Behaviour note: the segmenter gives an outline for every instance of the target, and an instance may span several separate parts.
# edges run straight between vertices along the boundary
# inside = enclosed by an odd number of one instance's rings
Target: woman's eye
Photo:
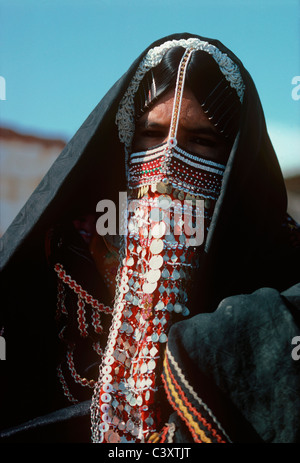
[[[216,145],[216,141],[211,139],[204,138],[198,137],[193,137],[191,140],[192,143],[203,146],[214,147]]]
[[[141,136],[147,138],[159,138],[164,137],[164,134],[162,132],[158,131],[147,130],[147,131],[142,132]]]

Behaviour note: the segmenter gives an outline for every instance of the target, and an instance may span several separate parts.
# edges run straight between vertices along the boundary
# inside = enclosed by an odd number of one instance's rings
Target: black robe
[[[292,358],[292,339],[299,334],[300,287],[299,252],[299,230],[292,220],[286,220],[287,198],[281,170],[267,132],[263,111],[254,83],[239,59],[219,41],[198,37],[212,43],[239,65],[245,88],[240,127],[232,148],[224,176],[221,193],[215,209],[194,291],[190,318],[173,326],[170,332],[164,377],[170,404],[170,422],[176,423],[175,442],[194,442],[191,423],[197,424],[212,442],[216,435],[205,425],[213,415],[232,442],[299,442],[300,414],[300,363]],[[106,94],[61,153],[1,240],[2,298],[0,320],[7,346],[7,360],[1,363],[0,427],[3,441],[89,442],[90,438],[89,396],[82,396],[79,405],[68,406],[57,380],[56,368],[60,350],[54,319],[57,293],[56,278],[45,248],[46,237],[57,224],[68,224],[72,218],[84,211],[94,210],[99,199],[111,199],[118,203],[118,191],[126,191],[123,148],[118,139],[115,115],[120,101],[141,59],[149,49],[167,40],[194,37],[189,33],[171,35],[150,45]],[[78,283],[100,301],[110,303],[105,287],[99,280],[95,266],[83,242],[64,225],[61,231],[71,242],[63,249],[66,269]],[[167,374],[172,374],[194,413],[190,423],[168,388]],[[201,409],[199,397],[207,406]],[[196,394],[190,396],[189,384]]]

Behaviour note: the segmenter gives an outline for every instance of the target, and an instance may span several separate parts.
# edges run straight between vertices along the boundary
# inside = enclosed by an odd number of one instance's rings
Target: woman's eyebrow
[[[198,127],[185,127],[185,131],[196,135],[207,135],[212,136],[215,138],[220,138],[220,134],[212,127],[196,126]]]
[[[145,129],[153,128],[157,129],[159,128],[163,129],[167,127],[169,127],[169,125],[164,125],[160,123],[152,121],[147,120],[143,121],[141,120],[136,123],[136,127],[141,128],[147,128]]]
[[[189,134],[200,136],[206,135],[207,136],[213,137],[214,139],[218,139],[222,138],[220,134],[213,128],[215,127],[205,126],[200,125],[202,126],[196,125],[198,126],[190,127],[184,127],[184,131],[188,133]],[[169,124],[164,124],[154,121],[150,121],[147,119],[145,120],[141,120],[137,121],[136,126],[137,129],[147,129],[164,130],[169,129]]]

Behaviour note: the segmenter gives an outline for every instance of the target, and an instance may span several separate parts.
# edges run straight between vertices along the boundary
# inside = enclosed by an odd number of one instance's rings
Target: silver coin
[[[150,351],[150,355],[153,357],[158,353],[158,349],[156,347],[152,347]]]
[[[163,195],[159,197],[158,200],[159,207],[163,209],[164,210],[169,208],[172,202],[172,200],[170,196],[166,195]]]
[[[101,401],[105,403],[106,403],[110,402],[111,398],[111,395],[108,393],[103,393],[101,396]]]
[[[165,235],[166,229],[166,224],[163,222],[161,222],[156,224],[152,227],[151,232],[153,237],[158,239]]]
[[[147,294],[152,294],[155,290],[157,286],[157,285],[156,281],[155,283],[151,283],[145,282],[143,285],[143,292]]]
[[[141,406],[143,402],[143,400],[141,396],[138,396],[136,400],[136,404],[139,406]]]
[[[174,308],[173,304],[172,303],[168,303],[166,307],[169,312],[172,312]]]
[[[147,386],[150,387],[152,386],[152,382],[153,382],[151,378],[147,378],[146,383]]]
[[[160,322],[162,326],[166,324],[167,322],[166,318],[165,317],[162,317],[161,321],[160,319]]]
[[[128,291],[125,295],[125,300],[129,302],[131,302],[133,298],[133,295],[129,292]]]
[[[140,331],[137,329],[135,331],[134,337],[136,341],[139,341],[141,339],[141,335],[142,335]]]
[[[102,370],[103,374],[105,375],[109,375],[111,373],[112,369],[112,367],[108,365],[105,365]]]
[[[133,422],[129,419],[126,424],[126,429],[129,431],[133,431],[131,430],[135,427],[134,426]]]
[[[157,255],[155,254],[160,254],[162,252],[164,245],[162,240],[160,239],[155,239],[151,242],[150,247],[150,249],[151,253]]]
[[[127,267],[128,266],[132,266],[134,264],[134,260],[133,257],[129,257],[126,262]]]
[[[127,382],[130,387],[133,387],[135,384],[135,382],[133,378],[131,377],[129,377]]]
[[[186,307],[184,307],[182,311],[182,315],[184,316],[188,316],[190,312],[188,308]]]
[[[160,222],[163,218],[164,216],[163,211],[162,211],[157,207],[153,207],[150,212],[149,217],[150,220],[154,222]]]
[[[124,286],[124,284],[120,286],[120,292],[124,294],[128,292],[129,291],[129,287],[126,283]]]
[[[99,427],[99,430],[103,432],[107,432],[109,429],[109,424],[104,422],[102,422]]]
[[[176,241],[174,236],[173,233],[170,233],[166,235],[165,238],[168,243],[174,243]]]
[[[160,302],[159,300],[155,307],[155,309],[159,310],[163,310],[165,306],[163,302],[163,301],[160,300]]]
[[[136,425],[133,430],[132,429],[131,433],[133,436],[137,436],[139,433],[139,429]]]
[[[151,337],[152,341],[153,342],[157,342],[159,338],[158,334],[156,333],[157,332],[153,333]]]
[[[142,351],[143,355],[147,356],[149,351],[148,352],[148,348],[149,347],[145,346]]]
[[[118,358],[118,360],[120,363],[124,363],[126,358],[126,354],[123,352],[121,352]]]
[[[118,330],[119,329],[121,325],[121,321],[119,320],[115,320],[114,323],[114,329]]]
[[[148,370],[154,370],[156,365],[156,363],[152,358],[148,363]]]
[[[109,356],[104,359],[104,363],[107,365],[112,365],[114,362],[114,358],[111,356]]]
[[[161,193],[162,194],[166,193],[167,189],[167,186],[162,182],[161,182],[157,184],[156,187],[157,192]]]
[[[132,301],[133,305],[138,305],[139,304],[139,300],[138,296],[134,295],[136,296],[134,296]]]
[[[127,334],[131,334],[133,331],[133,327],[130,325],[128,325],[126,331]]]
[[[162,267],[163,263],[163,257],[160,255],[155,255],[150,259],[149,264],[150,268],[154,270],[159,269]]]
[[[159,342],[164,343],[167,341],[167,335],[164,333],[162,333],[159,337]]]
[[[123,322],[121,328],[120,327],[120,332],[122,332],[126,331],[128,325],[127,322]]]
[[[110,404],[106,403],[103,403],[100,408],[103,413],[107,413],[110,408]]]
[[[174,312],[178,313],[182,312],[182,305],[179,303],[175,303],[174,306]]]
[[[132,276],[128,282],[128,285],[131,287],[134,285],[135,281],[133,277]]]
[[[126,423],[124,421],[120,421],[118,425],[118,429],[120,430],[124,430],[126,426]]]
[[[121,283],[125,285],[126,283],[127,285],[128,280],[128,276],[125,274],[124,274],[121,279]]]
[[[142,374],[147,372],[147,365],[144,363],[143,363],[140,369],[140,371]]]
[[[149,271],[146,276],[149,283],[154,283],[158,281],[161,275],[161,273],[159,269],[153,270],[155,269],[153,269]]]
[[[146,418],[145,422],[150,426],[152,425],[154,421],[153,420],[150,416],[147,418]],[[145,397],[146,401],[148,401],[150,397],[150,391],[148,391],[150,390],[146,391]]]
[[[184,244],[186,242],[186,238],[184,234],[180,234],[179,238],[179,242],[182,244]]]
[[[104,413],[102,416],[103,421],[107,423],[111,423],[112,419],[111,421],[111,418],[108,413]]]
[[[160,322],[160,320],[159,319],[155,317],[153,321],[153,323],[156,327]]]
[[[169,270],[166,268],[164,268],[162,272],[162,276],[163,278],[168,279],[170,276]]]
[[[132,243],[130,243],[128,247],[129,250],[132,251],[133,251],[134,247],[134,244]]]
[[[115,427],[116,426],[118,425],[120,421],[119,416],[118,418],[115,414],[115,416],[113,416],[112,423]]]
[[[112,433],[108,436],[108,441],[111,443],[119,443],[121,440],[120,435],[119,437],[118,433],[114,432]]]
[[[109,356],[113,355],[114,351],[114,347],[110,346],[109,346],[106,351],[106,355]],[[110,382],[109,380],[108,382]]]
[[[175,268],[172,274],[172,277],[174,280],[178,280],[180,278],[180,274],[179,273]]]
[[[109,383],[105,383],[103,386],[103,391],[107,393],[108,393],[112,392],[113,388],[113,386],[108,382]]]
[[[124,303],[118,303],[116,307],[117,312],[122,312],[122,311],[124,307]]]
[[[131,406],[135,406],[136,404],[136,398],[135,397],[131,397],[130,401],[129,402]]]

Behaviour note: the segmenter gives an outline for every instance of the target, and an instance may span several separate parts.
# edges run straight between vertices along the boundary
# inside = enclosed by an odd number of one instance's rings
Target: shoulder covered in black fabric
[[[300,397],[299,393],[300,375],[299,365],[296,359],[294,341],[300,333],[299,319],[300,301],[300,283],[281,293],[271,288],[262,288],[248,295],[239,295],[226,298],[220,304],[215,312],[208,314],[201,314],[174,325],[170,331],[163,375],[173,375],[173,383],[185,398],[190,407],[197,411],[192,421],[200,423],[200,416],[218,429],[220,434],[226,429],[225,441],[241,442],[260,441],[271,443],[291,443],[299,441],[300,427]],[[178,399],[174,398],[174,406],[184,423],[189,425],[184,418]],[[168,390],[168,384],[166,380],[164,385]]]

